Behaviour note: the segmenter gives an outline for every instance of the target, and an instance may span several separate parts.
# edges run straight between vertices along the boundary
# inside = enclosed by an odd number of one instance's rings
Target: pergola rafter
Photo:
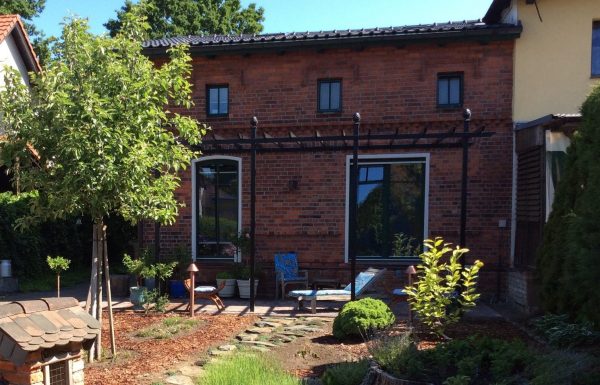
[[[250,310],[254,311],[255,300],[254,285],[255,276],[256,204],[256,156],[260,153],[307,152],[352,152],[350,183],[349,238],[349,252],[352,299],[355,299],[356,253],[357,186],[359,158],[357,154],[361,151],[380,150],[433,149],[438,148],[457,149],[462,148],[461,199],[460,230],[460,238],[461,246],[465,247],[466,237],[468,172],[468,150],[474,139],[491,137],[494,133],[485,131],[485,127],[480,127],[474,131],[470,131],[471,112],[466,108],[463,113],[463,132],[457,132],[457,125],[452,125],[446,132],[431,132],[431,125],[425,125],[418,133],[404,133],[398,128],[388,133],[374,133],[374,129],[369,129],[366,135],[360,135],[361,118],[359,113],[354,113],[353,120],[352,135],[348,135],[343,128],[337,135],[323,135],[318,129],[314,129],[314,135],[299,136],[289,129],[286,136],[276,136],[266,131],[258,134],[258,121],[256,117],[252,118],[249,138],[240,133],[237,138],[224,138],[216,134],[193,148],[207,154],[250,153],[250,158],[250,268],[251,272],[250,285]]]

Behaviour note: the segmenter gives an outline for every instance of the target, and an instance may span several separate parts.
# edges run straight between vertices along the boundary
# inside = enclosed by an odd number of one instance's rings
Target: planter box
[[[237,283],[239,291],[239,297],[243,299],[249,299],[250,297],[250,280],[237,280]],[[255,279],[255,283],[254,292],[256,298],[256,292],[259,281]]]
[[[230,298],[234,296],[235,295],[236,283],[236,279],[218,279],[217,277],[216,281],[217,283],[217,287],[220,287],[221,283],[225,280],[225,285],[223,289],[219,292],[219,296],[223,298]]]
[[[169,280],[169,291],[171,298],[182,298],[186,297],[187,291],[184,284],[182,280]]]
[[[130,287],[130,302],[137,307],[141,306],[142,303],[144,299],[144,295],[147,291],[146,287],[134,286],[136,287]]]

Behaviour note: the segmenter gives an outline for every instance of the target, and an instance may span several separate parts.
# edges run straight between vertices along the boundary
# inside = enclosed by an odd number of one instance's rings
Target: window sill
[[[461,105],[439,105],[438,104],[437,109],[439,112],[454,112],[462,110],[463,106]]]
[[[592,74],[590,77],[590,79],[600,79],[600,74]]]
[[[341,116],[343,112],[342,110],[333,110],[329,111],[329,110],[327,111],[317,111],[318,116],[328,116],[326,117],[333,116]]]

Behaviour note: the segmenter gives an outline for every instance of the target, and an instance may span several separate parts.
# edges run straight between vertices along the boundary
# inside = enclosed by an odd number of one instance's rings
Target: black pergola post
[[[463,110],[464,128],[464,133],[465,135],[462,140],[463,157],[462,158],[462,177],[461,200],[460,234],[460,247],[466,247],[466,233],[467,211],[468,176],[468,165],[469,153],[468,155],[470,137],[468,136],[471,117],[471,112],[469,108]]]
[[[359,113],[357,111],[353,117],[353,155],[350,167],[350,174],[349,225],[349,255],[351,267],[351,278],[351,300],[355,300],[356,296],[356,285],[355,281],[356,273],[357,235],[356,233],[357,225],[357,195],[358,173],[358,156],[359,138],[360,122],[361,118]]]
[[[255,312],[255,246],[256,206],[256,135],[258,120],[255,116],[251,120],[251,173],[250,177],[251,189],[250,193],[251,197],[250,206],[250,311]]]

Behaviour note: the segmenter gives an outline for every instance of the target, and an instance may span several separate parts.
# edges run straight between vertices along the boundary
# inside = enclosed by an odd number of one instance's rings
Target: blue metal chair
[[[308,271],[304,270],[299,270],[298,265],[297,256],[295,252],[291,252],[287,253],[279,253],[275,254],[276,290],[276,300],[279,294],[279,290],[281,287],[281,297],[285,299],[285,287],[289,284],[304,284],[305,288],[308,289]]]

